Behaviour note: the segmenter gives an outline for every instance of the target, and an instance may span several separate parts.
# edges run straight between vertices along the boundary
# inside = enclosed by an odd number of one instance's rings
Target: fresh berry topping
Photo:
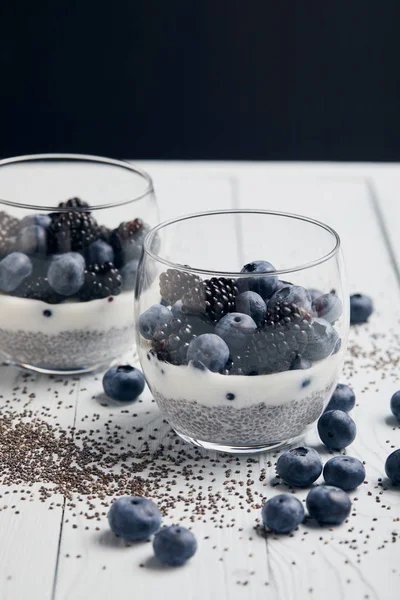
[[[110,509],[108,515],[108,519],[111,530],[120,537],[130,541],[143,541],[147,539],[158,530],[161,524],[162,520],[161,512],[155,503],[147,498],[130,496],[125,496],[115,500]]]
[[[145,235],[149,228],[145,225],[141,219],[138,218],[131,221],[121,223],[118,228],[112,231],[110,238],[110,242],[114,250],[115,256],[115,265],[120,268],[131,260],[140,258],[142,250]]]
[[[249,342],[251,336],[255,333],[257,326],[253,319],[248,315],[243,313],[231,312],[233,313],[227,314],[218,321],[215,328],[215,333],[223,339],[228,345],[230,349],[245,349]]]
[[[322,292],[317,289],[313,288],[307,289],[312,301],[314,301],[318,298],[323,295]]]
[[[0,289],[5,292],[12,292],[21,284],[23,280],[30,276],[32,272],[32,263],[29,257],[23,253],[13,252],[0,261]]]
[[[372,300],[370,297],[363,294],[355,294],[350,297],[350,324],[358,324],[366,322],[371,315],[373,311],[373,305]]]
[[[309,312],[311,311],[311,298],[309,292],[304,287],[292,285],[287,287],[282,288],[275,293],[269,301],[267,307],[268,310],[273,310],[276,303],[286,302],[287,303],[293,304],[304,309]]]
[[[187,354],[188,361],[194,361],[202,363],[207,368],[211,371],[217,372],[224,368],[229,358],[229,349],[225,341],[215,334],[204,334],[195,338],[190,342]]]
[[[182,307],[183,312],[192,315],[201,315],[212,323],[219,321],[225,315],[235,310],[235,299],[238,292],[235,279],[219,278],[213,277],[211,279],[197,282],[182,298],[183,302]]]
[[[84,260],[81,254],[70,252],[65,254],[54,256],[49,268],[47,276],[50,285],[56,293],[65,296],[73,296],[82,288],[85,279],[84,270]]]
[[[351,501],[346,492],[339,488],[331,486],[315,486],[309,493],[306,500],[306,506],[311,517],[317,520],[320,525],[339,525],[349,516],[351,508]]]
[[[88,205],[77,199],[73,199],[59,205],[62,208],[70,208],[71,210],[60,212],[50,213],[51,222],[48,228],[48,251],[53,254],[60,253],[65,253],[71,251],[80,251],[88,246],[98,238],[98,227],[97,223],[89,211],[81,210]]]
[[[47,229],[51,222],[51,217],[47,214],[43,214],[37,213],[35,214],[30,214],[25,216],[20,222],[18,228],[19,230],[29,226],[36,225]]]
[[[298,447],[285,452],[280,456],[277,462],[276,467],[277,474],[289,485],[297,487],[305,487],[309,486],[318,479],[322,471],[322,464],[321,459],[317,451],[308,447]]]
[[[245,273],[249,274],[253,273],[257,275],[256,277],[247,277],[239,278],[237,284],[240,292],[251,291],[255,292],[261,296],[265,300],[269,299],[276,291],[278,283],[278,278],[274,276],[263,277],[259,274],[266,273],[272,273],[276,271],[275,267],[270,262],[257,260],[247,264],[241,269],[241,273]]]
[[[343,308],[342,303],[340,299],[337,295],[333,293],[328,293],[320,296],[312,302],[312,307],[314,311],[317,316],[324,319],[332,324],[341,316]]]
[[[142,393],[145,386],[145,380],[141,371],[129,365],[123,365],[116,367],[112,367],[108,369],[103,378],[103,387],[106,394],[114,400],[125,402],[136,400],[141,393]]]
[[[300,500],[289,494],[280,494],[268,500],[264,505],[262,509],[262,519],[264,527],[268,528],[276,533],[289,533],[294,530],[304,519],[305,512],[302,504]]]
[[[194,555],[197,549],[197,544],[196,539],[193,533],[184,527],[175,525],[163,528],[155,535],[153,542],[153,547],[155,555],[161,563],[171,566],[181,566]]]
[[[47,251],[47,230],[43,227],[39,225],[28,225],[18,231],[13,247],[14,251],[22,252],[29,255],[46,255]]]
[[[191,273],[174,269],[168,269],[168,270],[160,274],[159,282],[161,298],[171,305],[180,300],[194,287],[201,285],[202,281],[200,277]]]
[[[21,285],[17,288],[13,294],[19,297],[24,298],[38,300],[51,304],[56,304],[61,302],[65,297],[55,292],[53,288],[50,285],[47,277],[41,276],[33,276],[32,276],[24,280]]]
[[[364,481],[366,473],[362,462],[356,458],[348,456],[338,456],[329,460],[325,465],[323,471],[325,482],[329,485],[339,487],[345,491],[349,491],[354,489],[360,485]]]
[[[184,320],[175,317],[158,326],[153,336],[153,348],[157,354],[158,359],[176,365],[187,364],[187,355],[190,342],[196,337],[192,330],[192,326]]]
[[[107,227],[103,225],[101,225],[100,227],[99,225],[97,232],[99,240],[100,239],[110,244],[110,240],[112,231]]]
[[[67,201],[59,203],[59,208],[63,208],[63,209],[67,208],[78,209],[84,209],[89,208],[89,204],[86,202],[77,197],[73,197],[75,198],[68,199]],[[89,211],[84,211],[87,212],[91,212]]]
[[[11,249],[20,221],[16,218],[11,216],[2,210],[0,213],[0,256],[5,256]]]
[[[309,338],[307,347],[303,355],[313,361],[325,358],[331,354],[334,350],[338,340],[338,334],[331,324],[321,318],[317,318],[313,320],[309,334]]]
[[[400,449],[397,449],[388,456],[385,463],[385,471],[388,477],[394,485],[400,484]]]
[[[139,264],[139,260],[133,259],[124,265],[120,271],[122,279],[122,291],[132,291],[135,287],[138,269]]]
[[[88,265],[95,264],[103,264],[107,262],[113,262],[114,258],[114,252],[110,244],[101,239],[98,239],[89,245],[85,253],[86,260]]]
[[[318,431],[321,441],[329,448],[335,450],[341,450],[345,448],[353,442],[356,436],[356,426],[353,420],[348,414],[343,411],[337,410],[331,410],[323,413],[318,422]]]
[[[170,310],[160,304],[154,304],[139,316],[138,324],[140,333],[145,339],[150,340],[152,339],[156,331],[159,327],[164,326],[172,320],[173,316]]]
[[[118,268],[117,270],[112,262],[105,262],[107,263],[90,265],[84,270],[84,282],[82,287],[79,292],[79,297],[81,301],[87,301],[105,298],[109,296],[115,296],[120,294],[122,285],[122,278]]]
[[[354,408],[356,398],[353,390],[348,386],[344,384],[339,383],[336,387],[325,411],[334,410],[338,410],[348,412]]]
[[[249,315],[255,322],[257,326],[261,326],[264,324],[266,313],[266,305],[264,301],[260,295],[254,292],[250,291],[246,291],[241,293],[237,295],[236,300],[236,312],[243,313]]]

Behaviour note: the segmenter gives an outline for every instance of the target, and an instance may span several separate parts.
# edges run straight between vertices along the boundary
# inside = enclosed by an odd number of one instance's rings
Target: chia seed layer
[[[227,400],[227,406],[208,406],[199,402],[176,399],[168,399],[153,389],[154,398],[172,427],[182,434],[200,441],[233,446],[267,445],[287,440],[302,435],[308,426],[316,421],[322,412],[334,384],[332,382],[318,392],[314,392],[304,399],[292,401],[282,405],[272,406],[262,402],[243,408],[236,409],[233,401]]]
[[[134,333],[132,327],[118,328],[114,327],[105,331],[98,331],[81,329],[62,332],[52,335],[36,332],[18,330],[13,332],[0,328],[0,354],[3,360],[49,370],[75,370],[89,368],[109,362],[130,349],[134,340]]]

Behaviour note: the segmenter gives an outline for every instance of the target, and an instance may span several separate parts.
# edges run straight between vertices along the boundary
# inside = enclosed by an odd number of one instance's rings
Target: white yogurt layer
[[[85,302],[65,302],[53,305],[37,300],[0,295],[0,328],[9,331],[39,332],[49,335],[56,335],[62,332],[68,332],[76,330],[84,330],[100,332],[115,328],[134,327],[134,292],[124,292],[117,296]],[[46,316],[43,311],[51,311],[51,316]]]
[[[269,406],[276,406],[308,398],[315,393],[319,394],[329,385],[336,382],[343,360],[343,351],[313,364],[312,368],[305,370],[296,370],[273,374],[253,376],[223,375],[206,370],[202,371],[191,366],[176,366],[160,361],[152,354],[148,360],[148,349],[141,347],[139,351],[142,367],[149,386],[153,393],[161,395],[165,398],[192,401],[212,407],[229,405],[239,409],[253,404],[264,403]],[[231,402],[227,398],[227,394],[234,394],[235,398]]]

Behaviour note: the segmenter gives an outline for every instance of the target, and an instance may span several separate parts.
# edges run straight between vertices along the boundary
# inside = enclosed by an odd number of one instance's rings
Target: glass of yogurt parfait
[[[3,362],[47,373],[72,373],[93,370],[111,363],[134,346],[134,289],[140,255],[146,233],[159,220],[152,181],[148,174],[126,162],[91,156],[54,154],[16,157],[0,161],[0,357]]]
[[[208,212],[186,216],[158,225],[146,237],[138,274],[135,297],[137,346],[142,367],[149,386],[161,411],[178,435],[188,442],[206,448],[236,453],[262,451],[288,445],[298,440],[319,417],[330,398],[338,379],[346,346],[349,324],[349,307],[339,235],[327,225],[302,216],[259,210],[233,210]]]

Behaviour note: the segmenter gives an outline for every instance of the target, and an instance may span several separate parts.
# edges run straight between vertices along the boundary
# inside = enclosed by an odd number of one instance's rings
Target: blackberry
[[[121,291],[122,279],[118,269],[117,270],[112,262],[108,262],[101,265],[98,264],[90,265],[85,269],[85,278],[84,283],[78,294],[79,299],[84,302],[96,299],[101,299],[106,297],[119,295]]]
[[[43,276],[33,276],[23,281],[23,282],[13,293],[13,295],[23,298],[29,299],[40,300],[49,304],[56,304],[61,302],[64,298],[64,297],[54,291],[50,285],[47,278]]]
[[[191,273],[174,269],[169,269],[165,272],[161,273],[159,279],[160,293],[163,300],[172,305],[177,301],[182,299],[184,295],[188,293],[193,288],[201,284],[202,282],[201,278]]]
[[[16,235],[19,223],[20,222],[18,218],[14,217],[3,211],[0,211],[0,257],[4,257],[8,253],[10,252],[14,241],[14,236]]]
[[[227,314],[235,311],[235,300],[238,290],[235,279],[219,278],[214,277],[197,283],[182,297],[182,311],[187,314],[200,315],[207,319],[210,323],[215,323]]]
[[[74,208],[72,209],[81,208],[89,208],[89,204],[86,202],[77,197],[75,197],[63,202],[59,203],[59,208]],[[84,211],[87,212],[91,212],[89,211]]]
[[[144,237],[149,228],[141,219],[137,218],[131,221],[121,223],[118,228],[113,230],[111,233],[109,241],[114,249],[115,257],[114,261],[117,268],[120,268],[131,260],[140,258]]]
[[[160,326],[156,331],[153,337],[152,345],[154,351],[157,355],[158,359],[175,365],[187,364],[187,353],[190,342],[196,337],[193,331],[191,324],[184,320],[176,318],[166,324]]]
[[[77,198],[60,203],[60,208],[71,208],[69,211],[50,213],[51,222],[48,228],[48,251],[52,254],[73,251],[79,251],[85,248],[98,238],[98,226],[96,220],[91,215],[90,211],[82,210],[88,207],[87,203],[82,201]]]

